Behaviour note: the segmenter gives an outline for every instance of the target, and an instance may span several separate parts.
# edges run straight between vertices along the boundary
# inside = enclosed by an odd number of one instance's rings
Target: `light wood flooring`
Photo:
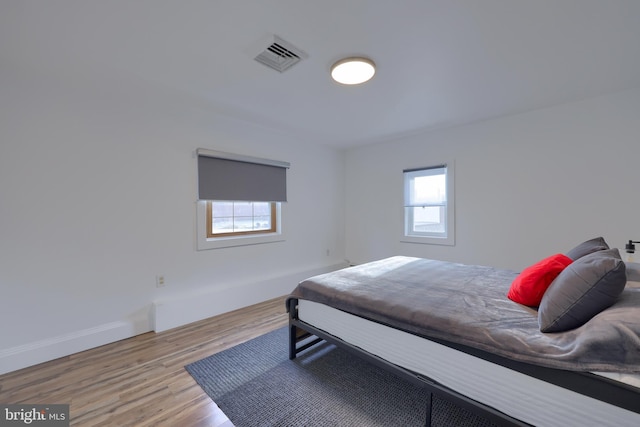
[[[0,403],[70,404],[71,426],[199,426],[220,427],[230,425],[227,418],[196,383],[183,367],[188,364],[288,324],[283,297],[160,333],[151,332],[0,376]]]

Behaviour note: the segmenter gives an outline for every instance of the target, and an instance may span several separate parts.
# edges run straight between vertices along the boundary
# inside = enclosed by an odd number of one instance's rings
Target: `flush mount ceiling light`
[[[363,83],[371,79],[375,73],[375,66],[374,62],[366,58],[360,57],[351,57],[340,60],[331,67],[331,76],[336,82],[347,85],[355,85]]]

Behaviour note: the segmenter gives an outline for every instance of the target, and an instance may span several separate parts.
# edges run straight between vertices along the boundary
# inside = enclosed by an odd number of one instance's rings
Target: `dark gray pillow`
[[[596,251],[584,256],[575,261],[564,269],[551,284],[543,296],[538,312],[539,327],[542,332],[559,332],[576,328],[584,324],[594,316],[614,303],[626,285],[626,267],[620,256],[618,249]]]
[[[568,257],[575,261],[582,257],[591,253],[603,250],[609,249],[608,245],[602,237],[599,237],[586,241],[578,245],[566,253]]]

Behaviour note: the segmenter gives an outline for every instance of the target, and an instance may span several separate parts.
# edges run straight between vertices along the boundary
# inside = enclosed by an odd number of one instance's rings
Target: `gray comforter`
[[[629,282],[618,301],[577,329],[559,333],[542,333],[539,329],[536,310],[513,302],[505,296],[517,272],[482,266],[467,265],[426,259],[398,256],[313,277],[302,282],[295,288],[290,297],[318,302],[353,314],[423,336],[441,339],[470,346],[523,362],[565,370],[640,373],[640,289],[635,282]]]

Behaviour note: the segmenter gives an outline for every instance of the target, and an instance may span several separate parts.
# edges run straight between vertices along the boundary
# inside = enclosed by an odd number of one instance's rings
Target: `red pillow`
[[[547,289],[553,281],[568,265],[572,263],[572,259],[563,254],[555,254],[540,261],[524,269],[516,278],[512,283],[507,296],[510,299],[521,304],[533,307],[539,306],[543,296]]]

